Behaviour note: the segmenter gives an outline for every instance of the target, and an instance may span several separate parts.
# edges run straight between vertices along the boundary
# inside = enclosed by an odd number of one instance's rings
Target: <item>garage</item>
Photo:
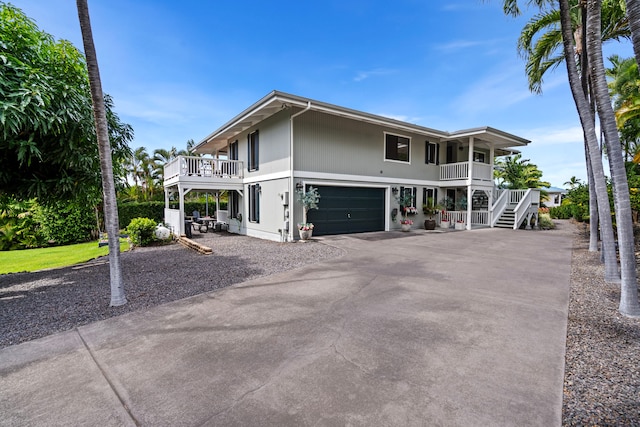
[[[320,197],[319,209],[308,211],[308,221],[314,224],[313,235],[326,235],[381,231],[385,231],[385,188],[325,186],[317,186]]]

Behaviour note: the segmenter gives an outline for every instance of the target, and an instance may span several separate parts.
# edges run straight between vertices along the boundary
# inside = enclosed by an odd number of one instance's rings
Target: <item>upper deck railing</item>
[[[167,180],[181,176],[195,176],[207,178],[243,178],[243,162],[235,160],[226,160],[202,157],[188,156],[178,156],[167,163],[164,167],[164,179]]]
[[[456,163],[452,163],[440,165],[440,181],[463,180],[469,179],[469,162],[458,162]],[[478,181],[493,181],[492,168],[490,164],[477,162],[473,162],[473,166],[472,179]]]

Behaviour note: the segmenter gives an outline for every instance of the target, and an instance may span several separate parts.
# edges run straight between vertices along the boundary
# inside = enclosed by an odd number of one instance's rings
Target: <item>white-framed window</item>
[[[249,204],[249,221],[251,222],[260,223],[260,184],[252,184],[248,186]]]
[[[410,144],[411,140],[409,137],[397,135],[385,132],[385,160],[402,162],[406,163],[410,163]]]
[[[430,188],[427,187],[423,188],[423,205],[428,205],[432,207],[438,204],[438,199],[437,201],[438,193],[438,189],[436,188]],[[431,199],[431,203],[428,203],[429,199]]]
[[[486,156],[484,152],[482,152],[474,151],[473,156],[473,161],[476,162],[482,163],[486,163],[485,158],[486,160]]]
[[[425,140],[425,164],[434,164],[439,165],[439,144],[430,142]]]
[[[258,129],[247,136],[248,142],[248,171],[257,171],[259,168],[259,134]]]

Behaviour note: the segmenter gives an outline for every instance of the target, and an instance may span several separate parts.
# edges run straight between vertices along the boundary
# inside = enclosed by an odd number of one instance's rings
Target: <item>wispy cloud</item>
[[[438,44],[434,45],[434,48],[439,51],[446,53],[450,53],[466,49],[473,48],[484,47],[488,47],[492,48],[504,42],[498,39],[488,39],[486,40],[456,40],[445,43]]]
[[[371,70],[358,72],[356,76],[352,79],[356,82],[360,82],[371,77],[383,76],[392,74],[396,72],[396,70],[390,69],[379,68]]]

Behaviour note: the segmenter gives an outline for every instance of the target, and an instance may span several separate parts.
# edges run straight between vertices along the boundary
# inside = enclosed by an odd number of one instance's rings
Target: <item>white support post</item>
[[[473,158],[474,142],[474,138],[472,135],[469,139],[469,149],[468,160],[469,166],[468,170],[467,195],[467,214],[466,229],[471,230],[472,203],[473,191],[472,187],[473,177]]]
[[[185,228],[184,207],[184,194],[185,196],[184,188],[179,184],[178,183],[179,201],[179,225],[178,227],[179,235],[185,234],[186,232]]]

